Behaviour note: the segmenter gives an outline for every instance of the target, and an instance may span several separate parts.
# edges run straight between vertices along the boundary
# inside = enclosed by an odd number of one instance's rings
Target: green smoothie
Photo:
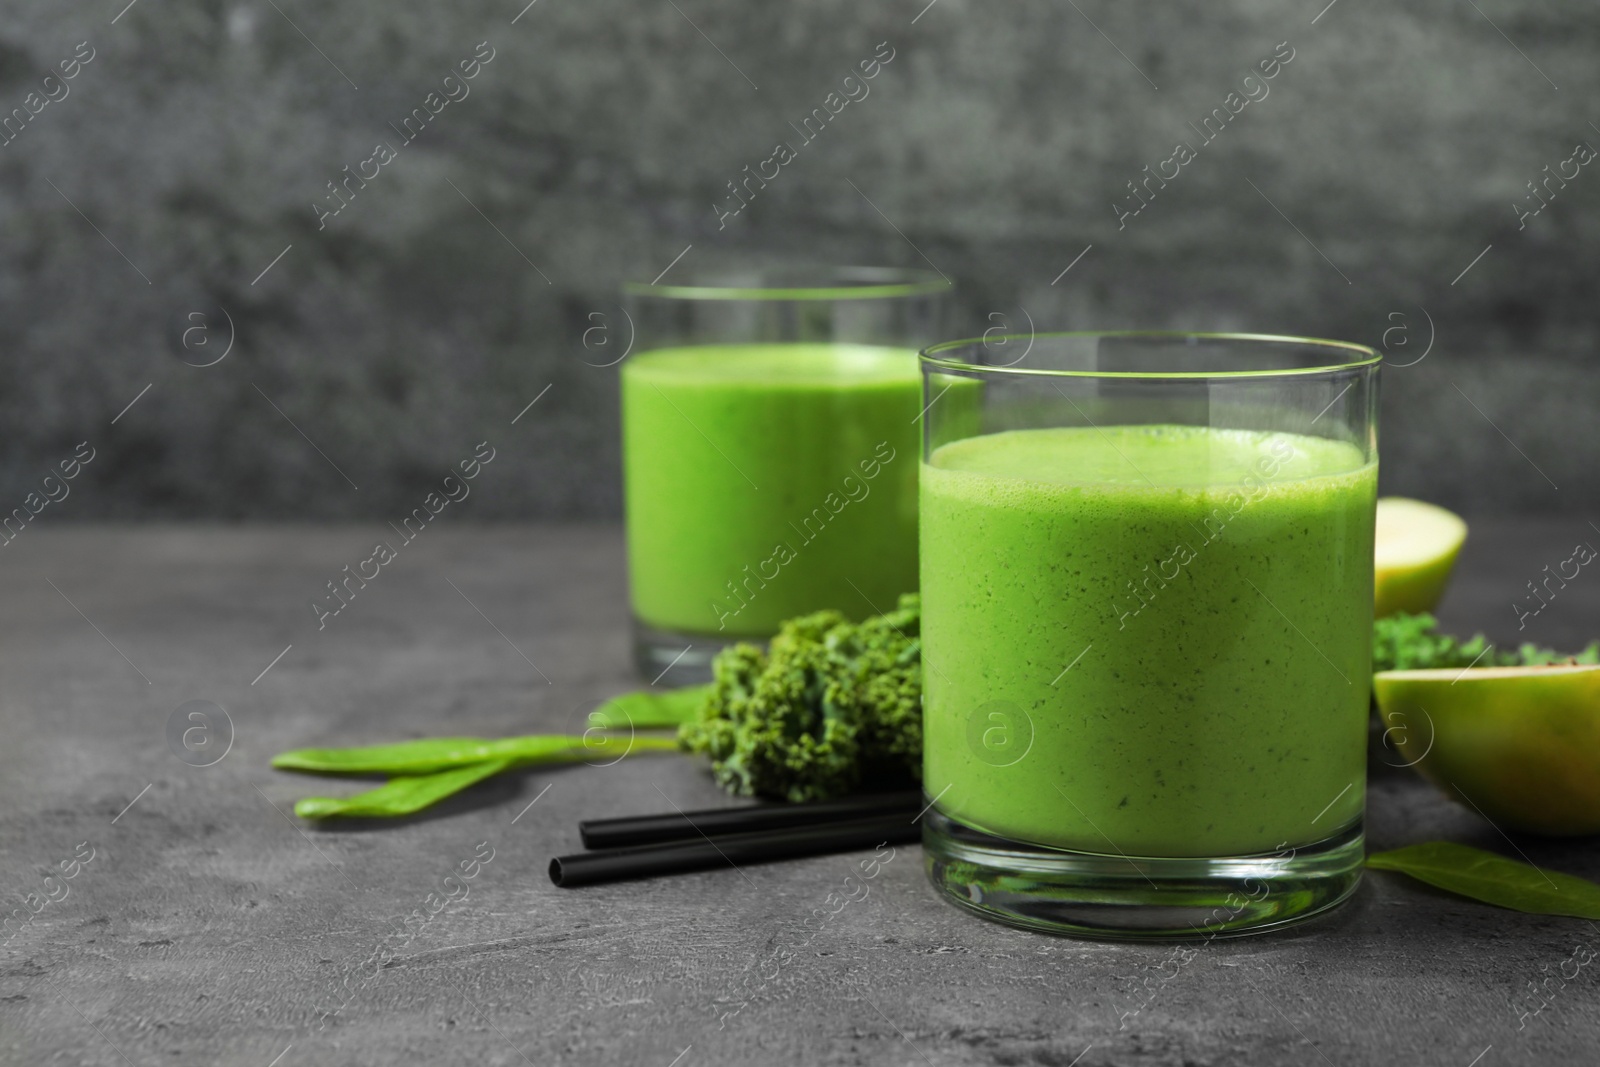
[[[1109,426],[1012,431],[963,439],[937,449],[922,469],[921,549],[925,683],[925,788],[945,814],[984,831],[1025,842],[1096,853],[1175,857],[1256,854],[1326,839],[1358,820],[1363,808],[1369,691],[1376,469],[1353,444],[1291,434],[1178,426]]]
[[[735,637],[771,635],[790,616],[835,607],[858,619],[892,607],[898,595],[917,585],[917,482],[922,384],[914,351],[847,344],[764,344],[663,349],[637,354],[622,367],[623,452],[632,601],[636,617],[655,628]]]

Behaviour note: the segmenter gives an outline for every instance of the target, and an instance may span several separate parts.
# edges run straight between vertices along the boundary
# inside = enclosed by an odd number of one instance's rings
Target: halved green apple
[[[1574,835],[1600,833],[1600,665],[1533,666],[1389,671],[1374,674],[1374,689],[1387,738],[1405,759],[1452,798],[1500,825],[1539,834]]]
[[[1458,516],[1443,508],[1408,498],[1390,497],[1378,499],[1375,544],[1375,617],[1383,617],[1400,611],[1415,612],[1432,611],[1441,597],[1467,533],[1466,523]]]

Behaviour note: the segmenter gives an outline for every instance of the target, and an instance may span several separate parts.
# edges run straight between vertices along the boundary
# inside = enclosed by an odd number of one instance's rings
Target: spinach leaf
[[[453,768],[476,765],[489,760],[506,760],[515,766],[593,760],[633,751],[674,750],[677,742],[658,738],[594,734],[585,736],[569,735],[535,735],[498,739],[464,737],[422,739],[388,745],[344,748],[308,748],[281,753],[272,759],[274,768],[317,773],[348,774],[428,775]]]
[[[369,791],[344,798],[308,797],[296,802],[295,813],[303,818],[319,819],[333,816],[356,817],[389,817],[414,813],[510,767],[510,760],[490,760],[479,763],[424,775],[394,777],[384,785]]]
[[[385,785],[344,798],[310,797],[298,801],[294,811],[303,818],[400,816],[414,813],[495,774],[515,768],[547,764],[592,761],[608,757],[610,762],[648,751],[678,751],[676,738],[599,735],[587,738],[558,735],[537,735],[488,741],[474,738],[427,739],[388,746],[341,749],[306,749],[280,754],[272,764],[282,769],[341,774],[385,773],[392,776]]]
[[[1496,906],[1529,913],[1600,919],[1600,885],[1575,876],[1541,869],[1482,850],[1451,842],[1434,841],[1370,855],[1366,861],[1368,867],[1400,872],[1441,889]]]
[[[670,690],[643,690],[624,694],[612,699],[590,713],[589,727],[603,729],[660,729],[675,728],[694,716],[709,695],[712,686],[706,684]]]

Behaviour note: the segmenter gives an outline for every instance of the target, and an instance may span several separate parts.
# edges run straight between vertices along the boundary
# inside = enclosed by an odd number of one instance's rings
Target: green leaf
[[[591,728],[612,729],[672,729],[692,718],[704,703],[712,687],[707,684],[665,690],[645,690],[628,693],[612,699],[590,713],[588,723]]]
[[[338,774],[428,774],[453,767],[478,764],[503,754],[496,752],[497,742],[482,738],[460,737],[456,738],[433,738],[388,745],[340,748],[308,748],[281,753],[273,758],[272,766],[279,769]]]
[[[1373,621],[1373,671],[1481,666],[1485,667],[1547,664],[1574,661],[1580,663],[1600,663],[1600,642],[1594,642],[1579,652],[1570,655],[1527,642],[1514,649],[1489,645],[1486,636],[1479,634],[1463,642],[1456,637],[1438,632],[1436,619],[1430,614],[1409,614],[1403,612]]]
[[[444,739],[362,749],[299,750],[274,759],[274,766],[334,773],[393,773],[393,768],[371,754],[405,750],[404,766],[425,766],[422,746],[437,744],[440,752],[431,758],[461,757],[478,744],[486,744],[503,754],[497,757],[421,773],[397,773],[385,785],[346,798],[310,797],[296,803],[295,812],[303,818],[354,817],[386,817],[412,814],[501,771],[527,766],[617,759],[649,751],[678,751],[675,738],[597,735],[586,738],[560,735],[536,735],[485,743],[475,739]]]
[[[414,813],[510,767],[512,760],[491,760],[431,774],[395,777],[381,787],[345,798],[311,797],[297,801],[294,811],[303,818],[318,819],[336,816],[351,817],[390,817]]]
[[[300,749],[279,754],[271,760],[275,768],[318,773],[354,775],[377,774],[406,776],[427,775],[453,768],[472,766],[491,760],[505,760],[514,766],[530,766],[549,763],[575,762],[619,755],[625,752],[676,749],[676,743],[657,738],[631,738],[627,736],[594,734],[586,735],[535,735],[498,739],[464,737],[425,739],[384,746]]]
[[[1529,913],[1600,919],[1600,885],[1572,875],[1547,871],[1488,852],[1452,842],[1436,841],[1370,855],[1365,862],[1371,868],[1401,872],[1436,887],[1492,905]]]

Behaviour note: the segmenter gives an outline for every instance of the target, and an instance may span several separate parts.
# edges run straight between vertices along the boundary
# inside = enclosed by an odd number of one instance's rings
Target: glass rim
[[[1003,333],[995,337],[968,338],[937,343],[919,351],[919,361],[924,368],[981,374],[1010,374],[1022,376],[1164,380],[1186,380],[1290,377],[1355,371],[1381,364],[1383,355],[1373,348],[1353,342],[1288,335],[1172,330],[1112,330],[1104,331],[1059,331],[1043,333]],[[986,347],[991,342],[1027,341],[1029,349],[1037,339],[1098,338],[1170,340],[1197,340],[1290,344],[1336,350],[1361,357],[1317,366],[1274,369],[1246,369],[1234,371],[1136,371],[1084,370],[988,365],[944,357],[944,353],[976,346]]]
[[[838,277],[833,282],[810,285],[743,285],[704,281],[670,284],[624,282],[622,292],[630,296],[683,300],[730,301],[757,301],[762,300],[809,301],[859,300],[946,295],[953,291],[953,282],[935,271],[908,268],[832,265],[806,267],[819,273],[832,272]],[[861,278],[859,282],[849,280],[851,274]]]

